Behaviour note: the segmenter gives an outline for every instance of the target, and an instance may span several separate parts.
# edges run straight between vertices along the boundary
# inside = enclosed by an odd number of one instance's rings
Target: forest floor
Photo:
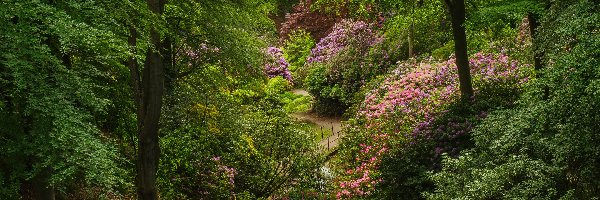
[[[298,120],[314,124],[317,133],[322,133],[325,137],[319,138],[321,139],[319,143],[322,149],[326,149],[329,153],[330,149],[334,149],[338,145],[341,132],[341,117],[329,117],[319,116],[317,113],[308,111],[310,112],[305,112],[293,113],[292,116]],[[299,95],[310,96],[308,92],[302,89],[293,89],[292,92]],[[326,130],[327,134],[323,134]]]

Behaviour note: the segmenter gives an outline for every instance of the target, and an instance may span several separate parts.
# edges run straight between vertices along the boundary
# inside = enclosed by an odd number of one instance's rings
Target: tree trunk
[[[49,180],[52,173],[52,169],[48,167],[40,172],[38,175],[36,175],[32,182],[33,182],[34,188],[34,194],[33,198],[40,200],[55,200],[56,198],[54,187],[49,184]]]
[[[543,68],[542,61],[543,53],[540,48],[536,41],[536,30],[538,26],[537,18],[536,17],[534,13],[530,12],[529,12],[527,16],[527,18],[529,22],[529,28],[531,36],[533,53],[534,57],[534,68],[537,72]],[[546,101],[549,97],[550,91],[549,92],[549,88],[546,84],[543,88],[543,95],[542,99]],[[536,74],[537,77],[540,74]]]
[[[414,56],[414,14],[415,4],[414,0],[413,1],[411,4],[411,21],[409,26],[408,35],[408,57],[411,58]]]
[[[128,67],[130,71],[130,83],[132,91],[134,101],[136,108],[136,116],[140,119],[144,116],[142,106],[141,108],[142,94],[140,90],[141,84],[138,64],[135,56],[137,53],[137,30],[132,26],[131,26],[128,40],[128,44],[132,55],[128,62]],[[134,148],[135,155],[137,155],[137,148],[135,142],[135,135],[131,132],[130,136],[132,148]],[[138,120],[137,121],[137,130],[138,130],[141,130],[142,124],[142,120]],[[140,132],[138,131],[138,136]]]
[[[408,57],[411,58],[414,56],[414,25],[412,21],[410,25],[409,24],[408,41]]]
[[[142,74],[141,89],[141,98],[138,116],[138,122],[141,121],[138,128],[138,142],[139,148],[137,166],[137,181],[138,199],[145,200],[151,200],[158,199],[158,195],[156,185],[156,174],[158,167],[159,157],[160,151],[158,134],[159,130],[159,121],[161,113],[163,91],[164,87],[164,80],[165,76],[163,59],[159,52],[161,49],[161,42],[159,33],[155,26],[150,29],[150,43],[153,45],[148,50],[144,67]],[[164,7],[164,1],[158,0],[148,0],[147,5],[154,14],[161,15]]]
[[[542,57],[541,52],[538,51],[538,46],[535,40],[536,31],[538,24],[536,17],[532,12],[528,13],[527,18],[529,22],[529,27],[531,36],[533,52],[534,54],[534,66],[535,70],[540,70],[543,68],[541,59]]]
[[[467,43],[465,29],[463,25],[465,21],[465,7],[464,0],[455,0],[451,2],[447,0],[448,5],[450,9],[452,20],[453,35],[455,44],[455,48],[456,64],[458,68],[458,73],[460,86],[461,96],[464,99],[468,99],[473,96],[473,90],[469,64],[467,52]]]

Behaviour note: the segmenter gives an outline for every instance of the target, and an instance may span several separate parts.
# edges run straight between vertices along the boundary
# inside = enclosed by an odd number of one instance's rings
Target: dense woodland
[[[77,0],[2,0],[0,4],[0,199],[320,199],[600,199],[600,2],[596,0],[181,0]]]

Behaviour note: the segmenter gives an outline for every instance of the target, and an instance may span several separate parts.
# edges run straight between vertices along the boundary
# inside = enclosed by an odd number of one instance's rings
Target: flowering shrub
[[[266,53],[267,61],[265,65],[265,74],[270,78],[276,77],[277,76],[281,76],[291,82],[292,82],[292,77],[288,68],[289,67],[289,63],[287,62],[283,56],[283,51],[280,49],[276,47],[269,47]]]
[[[308,63],[317,62],[326,62],[336,55],[345,48],[351,44],[355,48],[367,49],[383,39],[379,37],[373,32],[368,24],[362,21],[356,21],[345,19],[335,25],[330,33],[326,37],[321,39],[315,48],[311,50],[311,54],[307,60]]]
[[[449,111],[451,105],[459,99],[457,69],[453,58],[447,61],[439,63],[428,61],[417,63],[402,63],[386,78],[382,80],[379,86],[368,92],[354,119],[349,120],[349,126],[345,129],[348,134],[342,145],[341,154],[345,171],[339,179],[337,197],[342,198],[367,195],[373,192],[376,184],[385,179],[381,174],[379,169],[382,161],[391,149],[401,153],[405,149],[419,144],[418,138],[433,141],[443,145],[431,148],[433,159],[444,153],[458,154],[459,149],[453,143],[466,135],[473,126],[473,121],[461,119],[457,120],[449,118],[439,123],[439,117]],[[527,81],[529,67],[518,67],[518,63],[509,59],[506,55],[476,53],[470,60],[471,71],[476,89],[476,97],[487,93],[478,89],[488,84],[499,85],[506,85],[516,89],[517,84]],[[484,117],[486,113],[481,113],[480,117]]]
[[[353,105],[356,101],[355,95],[364,84],[377,75],[384,73],[391,62],[388,52],[387,46],[382,45],[383,38],[374,33],[369,24],[361,21],[344,20],[335,25],[331,33],[320,41],[314,49],[312,49],[307,61],[308,65],[305,69],[309,70],[305,79],[304,83],[307,89],[316,99],[315,110],[322,114],[338,114],[343,112],[348,106]]]
[[[220,176],[224,177],[227,181],[229,187],[230,186],[232,190],[235,186],[235,176],[237,173],[236,169],[225,165],[220,162],[221,161],[219,156],[217,156],[210,159],[215,162],[217,165],[217,171],[212,173],[215,173],[217,177]]]

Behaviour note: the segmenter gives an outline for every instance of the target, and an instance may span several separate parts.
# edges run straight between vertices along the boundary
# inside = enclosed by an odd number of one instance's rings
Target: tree
[[[109,83],[114,83],[111,75],[117,74],[121,66],[114,61],[122,60],[127,45],[119,40],[108,25],[114,15],[100,4],[92,3],[53,1],[34,2],[16,1],[1,1],[0,6],[0,54],[0,141],[0,195],[0,199],[17,199],[23,194],[27,194],[36,199],[50,199],[61,198],[73,191],[73,185],[85,185],[108,191],[121,182],[125,174],[117,163],[119,156],[110,142],[102,139],[108,134],[100,128],[105,124],[98,119],[104,118],[111,103],[107,94],[110,87],[103,87]]]
[[[455,49],[456,63],[458,70],[459,79],[461,95],[463,99],[467,99],[473,96],[473,89],[470,71],[468,58],[467,51],[467,43],[465,29],[464,25],[465,19],[465,5],[464,0],[443,0],[447,6],[451,16],[452,28],[455,45]]]
[[[165,74],[165,69],[161,53],[162,47],[161,37],[156,26],[150,27],[150,43],[152,47],[148,48],[140,83],[140,78],[135,60],[130,61],[130,66],[132,81],[134,85],[135,101],[137,105],[138,135],[138,145],[139,147],[137,165],[137,187],[138,199],[158,199],[158,195],[156,185],[156,174],[158,166],[160,150],[159,141],[159,122],[161,113]],[[165,1],[161,0],[148,0],[147,4],[152,13],[160,17],[164,10]],[[129,41],[130,45],[135,43],[136,31],[132,28]],[[139,86],[134,84],[140,84]]]
[[[141,22],[142,26],[146,23],[151,24],[148,28],[150,41],[141,75],[134,57],[129,62],[132,87],[137,108],[138,134],[137,187],[139,199],[157,199],[157,188],[156,184],[160,153],[160,145],[159,136],[166,137],[167,133],[159,134],[163,95],[167,97],[172,96],[178,80],[189,78],[200,72],[209,65],[217,65],[223,73],[236,73],[254,70],[249,66],[256,66],[260,53],[259,49],[262,44],[257,35],[271,26],[264,26],[268,19],[266,15],[270,12],[269,1],[224,1],[220,2],[190,1],[173,1],[168,4],[168,8],[165,12],[166,0],[148,0],[147,5],[152,14],[149,22]],[[133,27],[130,31],[129,45],[134,47],[137,42],[137,30]],[[167,24],[161,26],[163,19]],[[215,77],[204,77],[210,79]]]
[[[472,29],[484,29],[491,24],[501,22],[509,24],[514,24],[519,23],[523,20],[523,16],[527,18],[529,33],[531,38],[533,51],[533,63],[537,71],[543,68],[542,58],[545,56],[540,46],[540,42],[536,35],[540,18],[544,12],[548,9],[551,4],[549,2],[542,0],[500,0],[486,1],[473,1],[473,11],[468,23],[470,23]]]

